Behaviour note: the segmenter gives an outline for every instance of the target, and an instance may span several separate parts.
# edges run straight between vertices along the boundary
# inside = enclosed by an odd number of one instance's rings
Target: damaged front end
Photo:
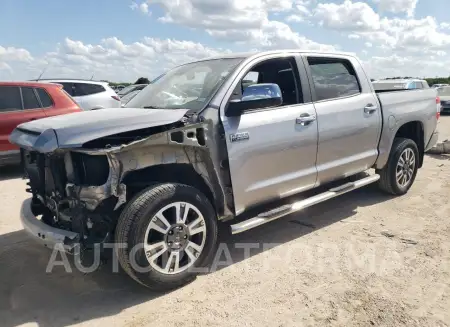
[[[75,234],[63,235],[64,247],[70,252],[76,243],[80,243],[83,249],[92,247],[96,244],[112,241],[117,220],[124,205],[136,192],[154,183],[172,181],[168,180],[179,172],[185,179],[191,170],[196,173],[192,180],[207,193],[216,209],[219,217],[231,216],[231,198],[225,195],[226,186],[221,181],[220,174],[216,169],[217,165],[211,152],[213,137],[207,138],[214,128],[207,121],[191,123],[185,117],[169,124],[104,136],[87,141],[79,147],[55,148],[33,147],[25,135],[37,137],[35,132],[27,130],[25,125],[11,134],[11,141],[22,147],[22,160],[29,182],[27,191],[32,194],[30,209],[34,216],[41,216],[40,222],[51,228]],[[33,233],[45,243],[56,230]],[[22,216],[23,224],[28,224]],[[29,226],[31,218],[27,218]],[[61,240],[62,235],[55,238]]]

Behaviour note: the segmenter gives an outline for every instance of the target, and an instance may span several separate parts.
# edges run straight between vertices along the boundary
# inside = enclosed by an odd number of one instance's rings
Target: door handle
[[[316,116],[315,115],[303,114],[300,117],[296,118],[296,124],[303,125],[307,125],[312,122],[316,120]]]
[[[368,114],[372,114],[373,113],[377,110],[377,106],[372,104],[369,104],[364,107],[364,112]]]

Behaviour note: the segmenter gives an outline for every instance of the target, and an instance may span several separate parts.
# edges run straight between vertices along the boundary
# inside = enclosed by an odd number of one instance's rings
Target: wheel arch
[[[413,140],[416,144],[418,148],[419,152],[419,168],[421,168],[423,164],[424,152],[425,145],[424,142],[424,124],[420,121],[411,121],[406,123],[405,123],[398,128],[395,134],[394,139],[400,137],[407,138]]]
[[[125,177],[123,178],[122,183],[126,185],[127,191],[127,200],[150,185],[158,183],[177,183],[191,186],[199,190],[206,196],[213,206],[216,211],[220,214],[220,206],[219,202],[216,198],[212,189],[205,180],[194,168],[191,164],[179,163],[173,163],[171,164],[161,164],[147,167],[127,173]]]
[[[393,136],[389,142],[389,146],[386,150],[381,152],[385,155],[380,155],[376,163],[375,168],[377,169],[381,169],[387,164],[390,152],[392,151],[392,147],[395,139],[399,137],[407,138],[412,140],[416,143],[419,150],[419,168],[421,168],[423,164],[425,144],[424,143],[424,125],[422,121],[416,120],[412,120],[403,123],[396,128],[388,132]]]

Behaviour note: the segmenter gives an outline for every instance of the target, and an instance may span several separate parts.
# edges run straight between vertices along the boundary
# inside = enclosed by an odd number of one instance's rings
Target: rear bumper
[[[39,220],[33,213],[31,209],[32,199],[30,198],[22,203],[21,211],[20,215],[22,224],[26,232],[30,235],[37,241],[41,243],[47,247],[52,249],[58,245],[59,249],[64,249],[66,252],[73,253],[74,248],[78,245],[79,239],[79,234],[74,232],[64,230],[55,228],[48,225]]]
[[[431,149],[434,145],[436,145],[438,140],[439,134],[438,130],[437,132],[436,130],[432,135],[428,143],[425,148],[425,152],[426,152]]]

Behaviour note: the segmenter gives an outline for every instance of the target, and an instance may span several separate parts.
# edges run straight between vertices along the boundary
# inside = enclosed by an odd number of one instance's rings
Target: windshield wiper
[[[149,109],[162,109],[162,108],[155,106],[145,106],[142,108]]]

